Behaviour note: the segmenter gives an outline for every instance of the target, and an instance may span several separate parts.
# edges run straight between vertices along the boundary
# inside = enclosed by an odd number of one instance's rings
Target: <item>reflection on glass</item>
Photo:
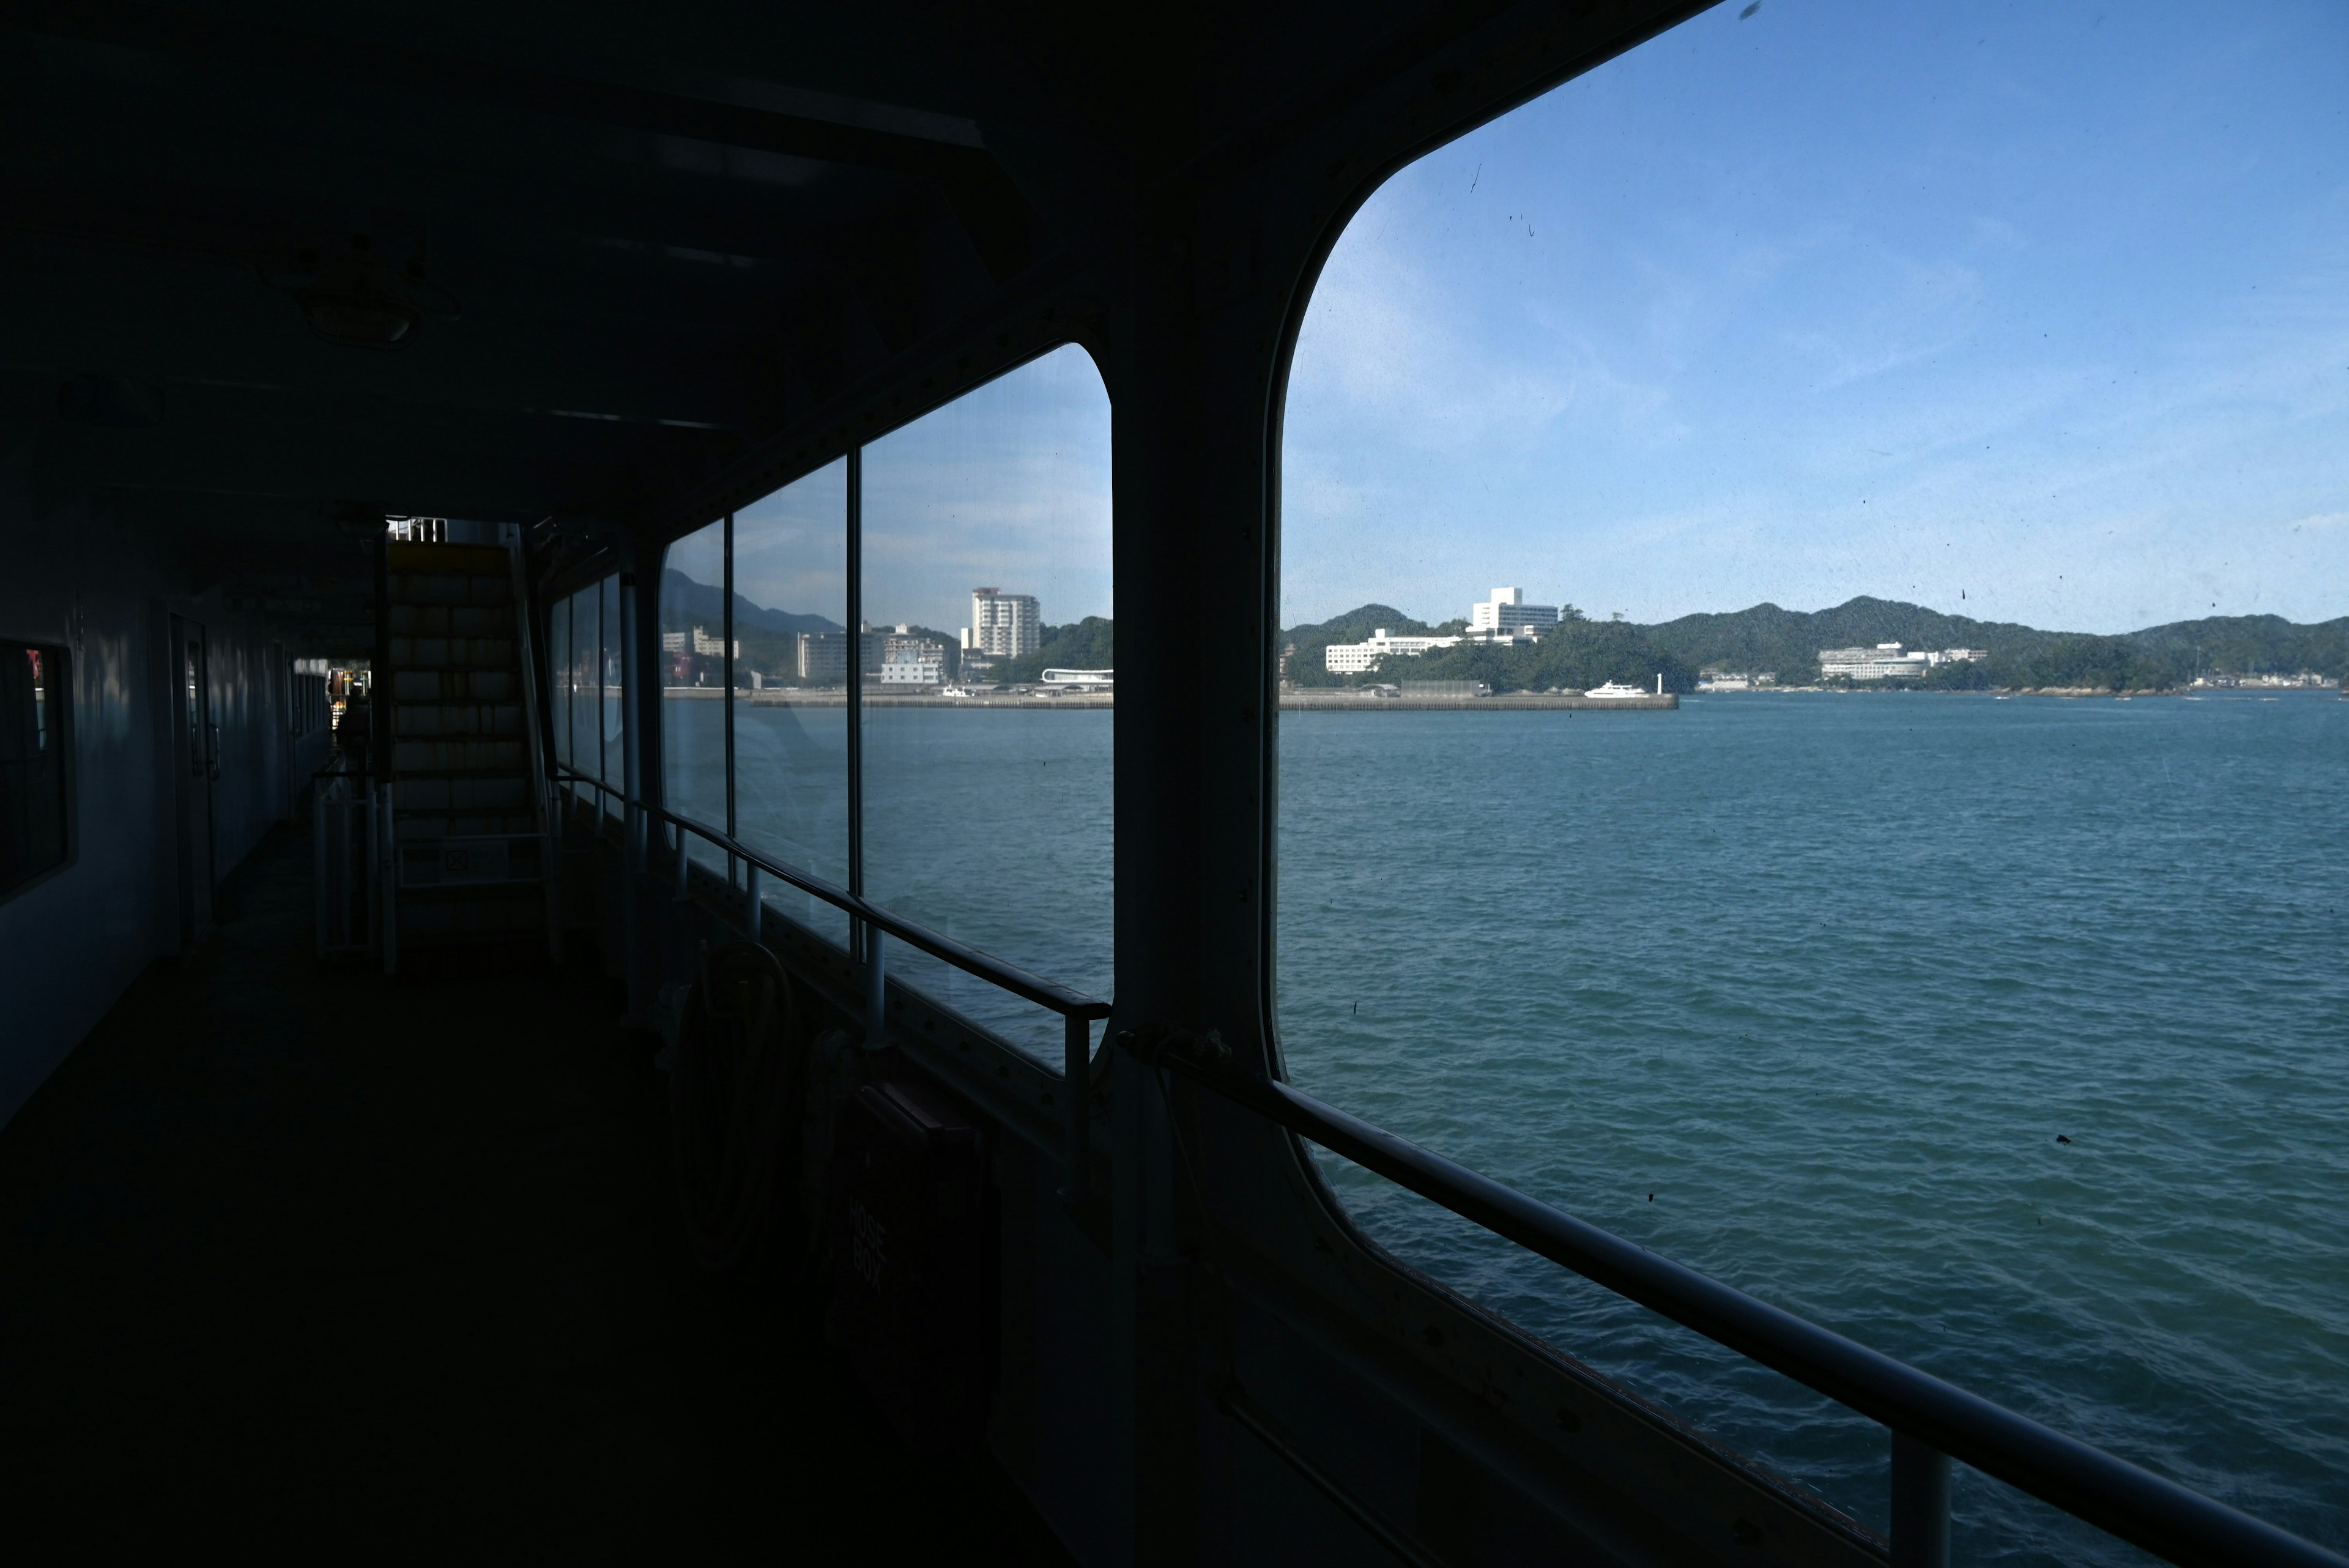
[[[1102,379],[1084,350],[1063,348],[867,446],[863,460],[863,612],[856,649],[864,691],[863,835],[866,894],[879,903],[1017,964],[1103,998],[1110,995],[1112,715],[1105,694],[1040,696],[1046,668],[1112,671],[1111,411]],[[1061,1049],[1058,1020],[896,943],[890,945],[891,971],[1057,1064]]]
[[[737,836],[746,845],[844,888],[849,886],[846,668],[846,461],[840,459],[738,514],[734,526],[735,635],[739,649],[734,724]],[[770,880],[765,892],[769,904],[846,945],[848,922],[832,906]]]
[[[601,650],[598,665],[601,696],[599,707],[602,729],[602,777],[616,789],[626,786],[624,715],[625,659],[623,649],[624,607],[620,579],[616,574],[605,577],[600,586],[601,617]],[[606,811],[616,816],[623,810],[619,795],[608,794],[603,797]]]
[[[571,601],[565,597],[550,607],[545,654],[548,685],[545,700],[549,728],[552,734],[557,763],[565,767],[574,766],[568,722],[570,678],[567,662],[570,635]]]
[[[601,776],[601,750],[596,703],[601,626],[600,596],[593,587],[574,593],[571,598],[571,639],[567,656],[568,670],[567,717],[574,770],[592,778]],[[592,802],[595,791],[577,785],[574,792],[584,805]]]
[[[726,776],[724,627],[725,524],[721,520],[673,543],[667,551],[659,590],[661,749],[664,800],[667,808],[722,831],[729,829]],[[699,838],[688,836],[688,852],[697,861],[723,867],[725,857]]]
[[[1302,1086],[1535,1194],[2333,1545],[2349,1542],[2341,1376],[2349,1354],[2348,1079],[2344,1064],[2349,902],[2334,896],[2349,842],[2349,705],[2296,683],[2344,673],[2335,619],[2349,610],[2349,300],[2341,80],[2349,11],[2314,5],[2149,5],[2116,31],[2098,5],[1906,7],[1779,1],[1708,13],[1423,159],[1377,192],[1332,251],[1299,336],[1284,422],[1278,978],[1283,1051]],[[1371,1235],[1866,1518],[1884,1519],[1883,1431],[1334,1160],[1330,1180]],[[2135,1557],[1970,1475],[1959,1483],[1957,1558],[2112,1563]]]

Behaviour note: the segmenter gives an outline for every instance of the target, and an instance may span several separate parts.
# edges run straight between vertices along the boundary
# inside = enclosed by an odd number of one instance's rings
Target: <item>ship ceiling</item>
[[[1096,7],[749,6],[688,0],[657,7],[479,3],[335,7],[8,0],[0,5],[0,277],[12,306],[0,360],[0,459],[29,458],[42,494],[86,493],[153,526],[259,546],[187,556],[247,567],[218,588],[252,603],[311,604],[322,571],[351,569],[350,520],[389,513],[567,522],[574,535],[657,518],[796,422],[885,379],[910,348],[949,337],[1036,289],[1102,222],[1100,172],[1230,154],[1383,66],[1520,6],[1417,5],[1207,6],[1150,21]],[[325,551],[310,567],[266,560],[300,544]]]

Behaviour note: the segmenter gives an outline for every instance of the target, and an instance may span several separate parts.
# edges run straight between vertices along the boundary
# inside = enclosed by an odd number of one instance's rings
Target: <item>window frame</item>
[[[843,429],[828,440],[801,447],[788,462],[761,472],[754,493],[748,487],[721,510],[707,508],[668,519],[658,535],[651,579],[657,596],[673,546],[711,526],[721,526],[724,705],[725,833],[737,834],[734,627],[736,524],[738,514],[838,462],[846,463],[843,554],[847,693],[847,891],[864,895],[864,709],[867,685],[857,628],[864,619],[864,459],[866,448],[1065,348],[1075,348],[1087,356],[1112,411],[1113,462],[1115,400],[1104,347],[1083,333],[1063,330],[1027,344],[973,375],[947,379],[935,397],[905,403],[893,398],[886,418],[867,415],[852,439]],[[637,758],[640,794],[666,806],[667,737],[660,701],[646,702]],[[767,914],[785,921],[801,939],[833,946],[832,940],[771,906]],[[862,961],[862,923],[851,920],[852,958]],[[729,855],[727,882],[739,890],[742,873]],[[569,577],[585,593],[598,578]],[[1025,1062],[1030,1058],[1019,1047],[996,1042]],[[926,1005],[945,1009],[945,1002],[924,995]],[[957,1026],[993,1033],[960,1019]],[[1112,510],[1112,577],[1114,574],[1114,514]]]

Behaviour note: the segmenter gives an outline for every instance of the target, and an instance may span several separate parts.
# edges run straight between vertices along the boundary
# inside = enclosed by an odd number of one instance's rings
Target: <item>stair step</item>
[[[512,670],[515,662],[514,643],[511,638],[471,638],[410,636],[394,633],[388,637],[390,661],[397,670],[440,668],[488,670]]]
[[[396,782],[401,775],[465,772],[477,773],[514,773],[525,765],[526,760],[520,739],[425,740],[394,739],[391,762]]]
[[[395,602],[388,606],[388,629],[395,634],[428,636],[511,637],[513,619],[511,606],[418,604]]]
[[[457,813],[420,814],[403,808],[395,811],[395,835],[400,843],[436,841],[442,838],[534,834],[539,831],[534,817],[529,814],[471,814]]]
[[[471,771],[450,771],[411,775],[394,774],[396,807],[401,813],[461,811],[531,811],[533,799],[527,780],[512,769],[482,769]]]
[[[413,889],[402,891],[399,911],[399,940],[403,944],[543,934],[547,917],[543,892],[536,883],[502,887],[494,895],[468,898],[412,896]]]
[[[401,842],[398,848],[398,885],[403,894],[421,889],[460,891],[538,879],[542,870],[543,845],[534,833],[510,836],[471,836]]]
[[[512,670],[474,670],[433,669],[395,670],[391,682],[391,693],[394,703],[416,701],[474,701],[501,702],[515,701],[519,695],[519,681]]]
[[[425,703],[395,703],[393,713],[395,737],[405,738],[512,737],[521,735],[523,717],[520,704]]]
[[[509,569],[510,556],[505,548],[496,545],[470,545],[397,542],[388,545],[386,562],[388,571],[395,576],[422,574],[496,575],[502,582]]]

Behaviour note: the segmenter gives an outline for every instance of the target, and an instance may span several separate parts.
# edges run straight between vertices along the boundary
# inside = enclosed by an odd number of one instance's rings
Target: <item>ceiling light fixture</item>
[[[426,281],[423,263],[415,258],[398,267],[375,257],[365,234],[353,234],[342,254],[323,255],[316,247],[305,244],[296,254],[296,267],[290,275],[264,275],[265,280],[293,299],[315,332],[326,340],[346,346],[386,350],[403,348],[413,341],[428,314],[455,319],[462,308],[448,291]]]

